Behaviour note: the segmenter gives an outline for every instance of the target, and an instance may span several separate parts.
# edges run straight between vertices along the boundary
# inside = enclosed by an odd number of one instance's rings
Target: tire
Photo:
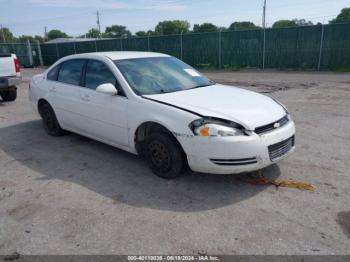
[[[51,135],[52,136],[62,136],[66,134],[67,132],[61,128],[57,119],[54,111],[50,105],[51,104],[45,103],[41,105],[40,104],[39,111],[40,115],[42,119],[44,128],[47,134]]]
[[[9,89],[4,91],[0,91],[2,92],[0,93],[3,100],[3,101],[8,102],[16,100],[17,96],[17,89],[15,88],[11,88]]]
[[[180,147],[174,137],[169,134],[165,133],[153,133],[149,135],[146,141],[145,148],[145,156],[148,164],[153,173],[160,177],[167,179],[172,179],[180,176],[183,169],[185,163],[183,153]]]

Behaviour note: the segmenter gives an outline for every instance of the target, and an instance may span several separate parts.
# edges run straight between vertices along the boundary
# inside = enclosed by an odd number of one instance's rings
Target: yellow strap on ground
[[[269,184],[278,187],[297,188],[297,189],[304,190],[315,191],[316,188],[310,183],[305,181],[287,180],[275,180],[271,181],[265,178],[263,175],[261,170],[259,170],[258,173],[259,179],[261,180],[257,181],[259,184],[263,184],[267,185]]]

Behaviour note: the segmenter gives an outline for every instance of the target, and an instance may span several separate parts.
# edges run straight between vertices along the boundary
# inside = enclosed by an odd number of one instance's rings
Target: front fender
[[[128,112],[129,145],[135,150],[135,142],[134,140],[137,129],[143,124],[147,122],[153,122],[163,126],[171,132],[176,137],[180,135],[183,136],[194,136],[188,125],[193,121],[199,118],[198,116],[185,111],[162,104],[144,99],[141,98],[136,101],[130,101]]]

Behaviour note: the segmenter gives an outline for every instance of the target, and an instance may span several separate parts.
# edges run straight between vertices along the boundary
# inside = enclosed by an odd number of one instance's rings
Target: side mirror
[[[118,91],[113,84],[109,83],[107,83],[99,85],[96,89],[97,92],[107,94],[112,95],[114,96],[118,94]]]

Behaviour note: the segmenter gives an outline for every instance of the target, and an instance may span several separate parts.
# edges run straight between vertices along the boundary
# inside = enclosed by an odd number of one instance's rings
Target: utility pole
[[[3,41],[5,44],[6,41],[5,34],[1,23],[0,25],[0,29],[2,34]]]
[[[265,65],[266,49],[266,0],[262,0],[264,1],[263,4],[263,15],[262,19],[263,35],[263,55],[262,68],[265,69]]]
[[[44,40],[47,41],[48,37],[47,31],[47,27],[45,25],[44,30]]]
[[[265,30],[266,24],[266,0],[262,0],[264,1],[263,4],[263,13],[262,22],[262,26]]]
[[[98,10],[97,13],[97,24],[98,34],[98,38],[101,38],[101,34],[100,19],[100,15]]]

